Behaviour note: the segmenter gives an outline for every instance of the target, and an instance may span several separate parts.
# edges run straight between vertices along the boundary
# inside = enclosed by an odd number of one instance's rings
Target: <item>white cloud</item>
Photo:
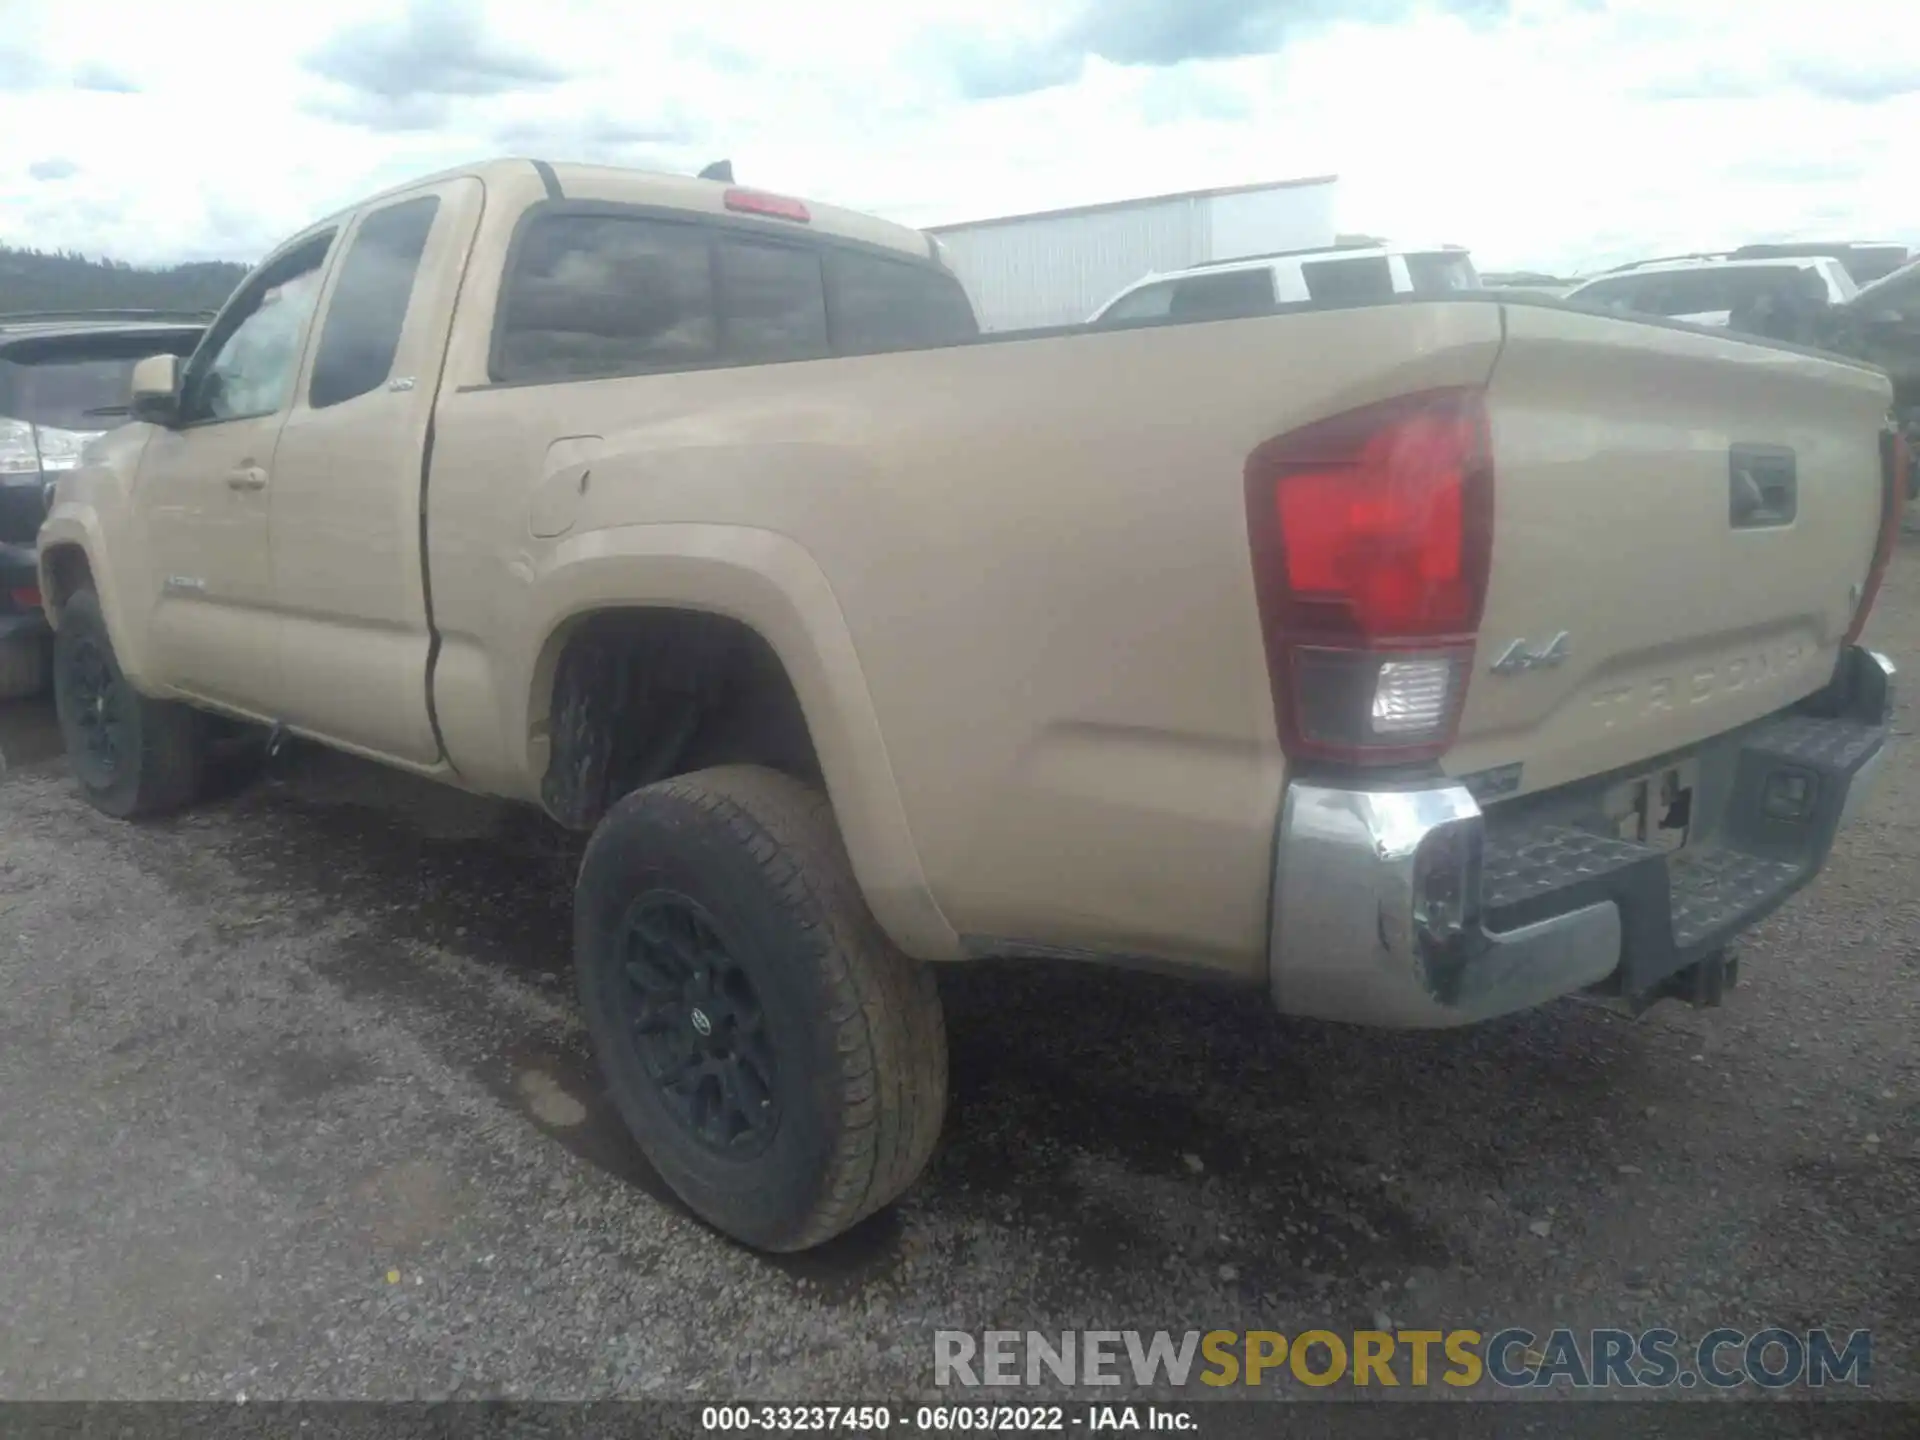
[[[1314,0],[1101,0],[1032,0],[987,11],[972,0],[850,0],[820,8],[772,0],[717,0],[673,11],[592,0],[419,0],[410,6],[350,0],[319,10],[223,0],[177,0],[157,26],[149,4],[10,0],[0,69],[0,240],[150,261],[219,256],[246,259],[313,218],[411,174],[497,153],[597,159],[687,171],[724,156],[751,182],[929,223],[1198,187],[1337,171],[1343,228],[1471,245],[1484,266],[1576,269],[1644,254],[1798,235],[1920,239],[1920,214],[1899,139],[1920,132],[1920,60],[1903,0],[1830,0],[1813,20],[1798,0]]]

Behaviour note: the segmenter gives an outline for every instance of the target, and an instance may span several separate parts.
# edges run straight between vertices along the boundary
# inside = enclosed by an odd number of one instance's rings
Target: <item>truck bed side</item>
[[[1500,308],[1481,302],[1397,306],[1101,334],[1069,334],[899,354],[547,385],[446,388],[437,418],[428,533],[443,654],[438,699],[453,759],[462,769],[521,763],[536,784],[546,703],[535,670],[559,572],[587,561],[648,552],[674,526],[673,545],[720,550],[771,532],[812,558],[850,635],[885,745],[849,763],[889,768],[932,893],[953,927],[985,948],[1007,941],[1183,956],[1254,978],[1262,963],[1271,832],[1283,780],[1248,558],[1242,468],[1260,441],[1322,415],[1412,390],[1484,383],[1500,346]],[[591,437],[591,475],[562,536],[531,537],[528,493],[565,437]],[[827,781],[842,808],[861,786],[828,763]]]

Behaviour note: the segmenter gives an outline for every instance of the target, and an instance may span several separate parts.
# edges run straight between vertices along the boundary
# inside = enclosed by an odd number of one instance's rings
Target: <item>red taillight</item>
[[[27,609],[35,609],[42,608],[42,594],[36,585],[13,588],[9,593],[11,599],[16,606]]]
[[[1465,695],[1485,592],[1491,544],[1492,479],[1483,396],[1476,390],[1448,390],[1419,394],[1342,415],[1264,444],[1247,462],[1247,499],[1256,583],[1280,737],[1290,756],[1367,763],[1399,763],[1434,758],[1450,745]]]
[[[744,189],[730,188],[725,192],[724,203],[728,210],[805,223],[810,223],[810,212],[807,206],[800,200]]]
[[[1844,647],[1857,642],[1869,618],[1901,531],[1911,460],[1905,438],[1899,431],[1890,428],[1882,434],[1883,486],[1880,526],[1875,552],[1852,620],[1842,642]]]

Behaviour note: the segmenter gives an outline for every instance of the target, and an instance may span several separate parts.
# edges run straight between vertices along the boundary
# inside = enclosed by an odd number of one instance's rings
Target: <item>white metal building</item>
[[[1334,244],[1335,175],[1189,192],[928,228],[971,297],[983,327],[994,331],[1082,323],[1118,291],[1149,272],[1167,272],[1218,260]]]

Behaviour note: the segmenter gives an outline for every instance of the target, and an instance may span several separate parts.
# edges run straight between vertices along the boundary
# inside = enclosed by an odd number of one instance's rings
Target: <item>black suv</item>
[[[36,694],[45,682],[48,648],[46,623],[40,607],[36,553],[37,536],[60,473],[77,465],[85,443],[122,422],[128,402],[132,367],[139,359],[156,354],[190,355],[212,315],[161,311],[116,310],[0,314],[0,701]]]

